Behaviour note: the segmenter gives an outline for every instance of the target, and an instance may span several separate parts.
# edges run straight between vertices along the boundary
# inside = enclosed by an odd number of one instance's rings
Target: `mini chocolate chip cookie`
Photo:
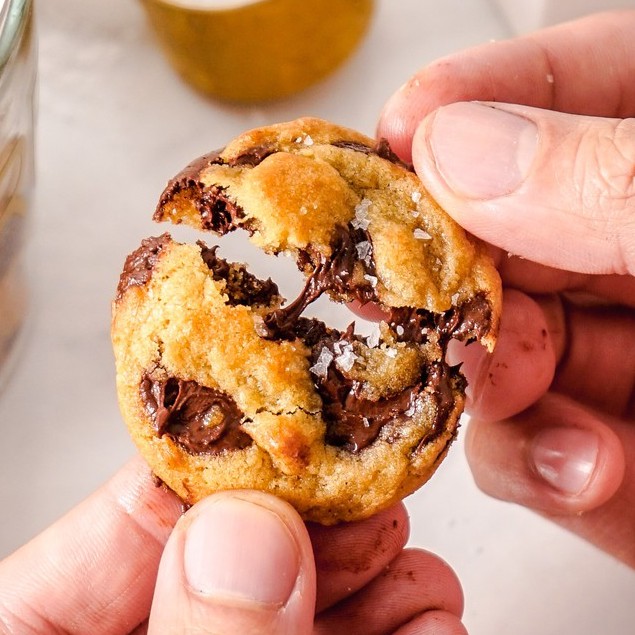
[[[308,118],[246,132],[218,151],[193,162],[167,185],[155,213],[155,220],[187,224],[220,236],[241,228],[266,252],[291,254],[307,280],[300,296],[287,303],[273,280],[259,280],[242,265],[221,259],[215,246],[176,243],[168,234],[146,240],[127,258],[113,305],[112,332],[121,409],[133,439],[158,477],[190,504],[219,489],[260,488],[290,501],[305,519],[327,524],[364,518],[396,502],[422,485],[433,474],[455,437],[464,402],[466,382],[459,369],[446,361],[447,344],[454,338],[465,342],[478,341],[491,350],[497,335],[501,298],[500,279],[487,254],[433,201],[411,169],[399,160],[386,144],[324,121]],[[306,307],[324,293],[337,302],[375,303],[385,315],[374,334],[364,338],[351,327],[342,331],[303,315]]]

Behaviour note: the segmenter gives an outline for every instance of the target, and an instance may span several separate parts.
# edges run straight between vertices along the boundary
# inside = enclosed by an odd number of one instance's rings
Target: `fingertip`
[[[241,490],[233,492],[219,492],[194,505],[179,521],[165,549],[159,570],[150,621],[150,633],[193,631],[204,625],[222,632],[251,632],[253,628],[263,633],[301,632],[312,624],[315,601],[315,569],[310,541],[304,524],[295,510],[285,502],[265,493]]]
[[[414,77],[405,84],[389,98],[381,112],[377,127],[376,134],[378,139],[386,139],[389,143],[392,150],[405,162],[410,162],[412,158],[412,152],[411,148],[413,136],[420,116],[413,112],[409,86],[415,81]]]
[[[450,612],[442,610],[434,610],[425,612],[397,630],[393,635],[468,635],[467,630],[461,621],[459,617]]]
[[[494,352],[490,354],[478,344],[472,344],[466,347],[454,346],[451,351],[451,363],[463,362],[462,370],[468,381],[466,410],[472,416],[487,420],[501,420],[522,411],[541,397],[549,388],[555,372],[556,356],[548,322],[540,305],[529,296],[517,290],[507,289],[504,293],[499,336]]]
[[[620,437],[602,418],[562,395],[548,394],[534,407],[508,421],[486,422],[477,419],[471,420],[466,437],[466,452],[477,485],[491,496],[520,504],[551,515],[576,515],[597,509],[613,498],[624,481],[626,466],[624,447]]]

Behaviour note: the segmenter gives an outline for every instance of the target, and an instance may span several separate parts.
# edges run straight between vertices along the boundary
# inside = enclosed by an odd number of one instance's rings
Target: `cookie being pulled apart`
[[[185,224],[220,235],[242,228],[266,253],[290,253],[307,279],[300,297],[286,303],[274,282],[256,279],[244,266],[221,259],[215,246],[176,243],[168,234],[146,240],[127,258],[113,305],[112,331],[121,409],[133,439],[156,475],[189,504],[219,489],[258,488],[286,499],[308,520],[327,524],[364,518],[396,502],[422,485],[435,471],[455,436],[464,403],[466,380],[444,357],[452,338],[493,348],[499,321],[501,294],[499,276],[485,252],[430,197],[414,173],[391,152],[387,144],[324,121],[307,118],[246,132],[220,150],[195,161],[169,183],[160,200],[154,220]],[[341,332],[303,314],[305,307],[325,292],[337,302],[375,303],[385,315],[375,336],[361,337],[351,328]]]

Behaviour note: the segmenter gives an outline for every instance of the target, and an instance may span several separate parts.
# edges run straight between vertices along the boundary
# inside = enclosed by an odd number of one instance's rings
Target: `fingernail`
[[[438,171],[450,189],[460,196],[476,199],[489,199],[509,194],[518,188],[528,173],[537,147],[538,127],[528,119],[494,107],[472,102],[460,102],[440,108],[432,120],[428,143]]]
[[[259,505],[230,496],[205,504],[187,529],[184,551],[184,569],[187,582],[192,590],[205,596],[222,601],[238,600],[273,605],[284,605],[290,596],[299,574],[300,559],[297,544],[288,527],[277,514]]]
[[[537,473],[550,485],[561,492],[570,495],[576,495],[581,493],[589,483],[596,465],[599,449],[599,440],[596,434],[587,430],[567,427],[556,427],[542,430],[535,436],[531,449],[531,456]]]

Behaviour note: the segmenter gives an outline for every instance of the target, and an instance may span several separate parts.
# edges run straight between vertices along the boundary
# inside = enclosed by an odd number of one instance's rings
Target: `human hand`
[[[600,14],[509,41],[494,42],[439,60],[421,71],[388,102],[377,130],[404,159],[412,161],[419,176],[438,202],[469,231],[490,244],[506,289],[499,344],[491,357],[474,344],[460,353],[472,389],[468,410],[472,416],[466,439],[468,458],[478,486],[493,496],[533,508],[635,567],[635,241],[635,118],[635,81],[635,10]]]
[[[57,633],[103,635],[183,633],[325,635],[332,634],[465,635],[461,621],[462,595],[458,581],[448,566],[435,556],[422,550],[404,548],[408,535],[408,517],[402,504],[365,521],[331,527],[305,526],[291,506],[271,496],[253,491],[215,494],[182,514],[181,501],[171,492],[154,484],[147,466],[136,458],[96,493],[31,542],[0,563],[0,633],[29,635]]]

